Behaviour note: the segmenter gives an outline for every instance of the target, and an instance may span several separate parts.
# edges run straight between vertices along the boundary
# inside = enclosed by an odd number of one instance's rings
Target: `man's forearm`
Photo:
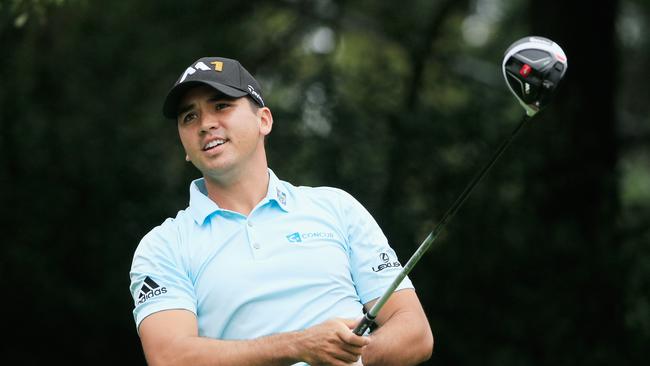
[[[358,360],[371,339],[355,335],[351,329],[356,325],[356,320],[346,319],[332,319],[300,331],[282,333],[254,339],[237,341],[212,339],[181,332],[177,335],[155,332],[155,325],[162,325],[162,320],[158,324],[149,322],[146,329],[147,336],[142,338],[148,364],[156,366],[213,365],[226,366],[289,365],[302,361],[311,364],[322,364],[340,366],[347,365]],[[158,329],[170,329],[164,327]]]
[[[154,355],[146,354],[148,363],[153,366],[165,366],[172,365],[176,366],[189,365],[214,365],[227,366],[231,365],[254,366],[260,365],[281,366],[290,365],[300,361],[300,356],[298,350],[295,346],[298,336],[296,332],[273,335],[251,340],[230,341],[218,340],[201,337],[183,337],[175,341],[167,348]]]

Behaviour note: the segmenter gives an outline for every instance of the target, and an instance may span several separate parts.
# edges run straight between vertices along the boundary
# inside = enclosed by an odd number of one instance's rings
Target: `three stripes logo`
[[[167,291],[166,287],[162,287],[160,286],[148,276],[144,280],[144,282],[140,290],[140,293],[138,297],[138,305],[143,303],[149,299],[158,295],[166,293]]]

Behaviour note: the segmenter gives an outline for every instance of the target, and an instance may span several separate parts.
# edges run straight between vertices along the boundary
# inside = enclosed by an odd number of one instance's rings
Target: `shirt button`
[[[253,225],[252,221],[248,221],[247,224],[249,227],[253,227]]]
[[[254,244],[253,242],[253,247],[256,249],[260,249],[261,245],[257,242],[255,242]]]

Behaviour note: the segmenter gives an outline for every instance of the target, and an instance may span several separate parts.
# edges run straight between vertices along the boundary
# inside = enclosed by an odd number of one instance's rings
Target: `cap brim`
[[[236,98],[248,95],[247,92],[219,83],[208,81],[187,81],[174,86],[168,93],[163,105],[163,114],[166,118],[173,119],[177,118],[178,105],[181,99],[188,90],[197,86],[204,85],[209,86],[230,97]]]

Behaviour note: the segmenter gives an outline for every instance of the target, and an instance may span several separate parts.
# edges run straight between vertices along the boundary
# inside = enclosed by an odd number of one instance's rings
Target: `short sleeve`
[[[352,276],[358,294],[362,303],[365,304],[381,296],[402,270],[402,266],[395,252],[390,246],[386,237],[377,223],[368,211],[356,199],[343,191],[343,214],[346,225]],[[395,291],[407,288],[414,288],[409,278],[405,277]]]
[[[183,264],[182,255],[179,249],[181,240],[170,226],[168,221],[153,230],[142,239],[137,248],[134,255],[130,273],[131,284],[130,289],[135,306],[133,314],[137,328],[143,319],[152,314],[159,311],[175,309],[185,309],[196,313],[196,298],[191,279]]]

